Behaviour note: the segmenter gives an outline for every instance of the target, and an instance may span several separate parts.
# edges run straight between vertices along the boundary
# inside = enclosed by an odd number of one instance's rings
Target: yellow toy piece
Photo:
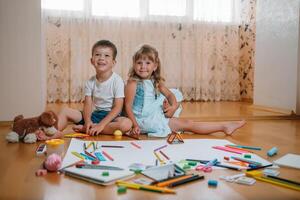
[[[121,140],[122,138],[122,134],[123,136],[122,131],[118,130],[116,130],[115,129],[114,134],[116,140]]]

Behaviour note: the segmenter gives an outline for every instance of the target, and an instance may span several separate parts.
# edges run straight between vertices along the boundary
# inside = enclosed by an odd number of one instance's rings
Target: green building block
[[[127,192],[127,188],[124,186],[118,186],[117,192],[119,193],[117,194],[122,194]]]
[[[103,173],[102,171],[102,176],[109,176],[109,172],[108,171],[104,171]]]

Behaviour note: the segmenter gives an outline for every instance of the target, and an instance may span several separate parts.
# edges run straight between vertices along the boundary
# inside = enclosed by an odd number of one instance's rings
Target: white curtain
[[[83,100],[83,86],[88,77],[94,74],[94,70],[90,63],[92,45],[97,41],[103,39],[111,40],[118,47],[117,64],[114,70],[126,80],[128,71],[132,63],[131,58],[139,44],[149,44],[157,48],[162,62],[162,70],[168,87],[175,87],[181,89],[186,100],[196,100],[211,101],[230,100],[235,101],[241,98],[240,77],[243,72],[239,63],[241,55],[240,44],[241,15],[241,4],[242,0],[113,0],[108,1],[100,0],[60,0],[56,5],[54,0],[42,0],[43,30],[45,36],[46,43],[47,83],[47,95],[48,102],[78,102]],[[58,5],[60,10],[56,9]]]

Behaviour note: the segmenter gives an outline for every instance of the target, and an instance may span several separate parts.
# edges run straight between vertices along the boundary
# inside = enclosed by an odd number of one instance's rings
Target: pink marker
[[[242,154],[246,152],[245,151],[237,150],[238,149],[233,149],[228,147],[218,146],[213,146],[212,148],[220,150],[234,153],[238,154]]]
[[[142,149],[140,148],[142,147],[137,144],[133,142],[131,142],[129,143],[136,147],[140,149]]]

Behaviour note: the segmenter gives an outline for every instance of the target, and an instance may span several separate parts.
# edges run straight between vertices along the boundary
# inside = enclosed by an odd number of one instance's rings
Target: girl
[[[163,83],[164,80],[161,75],[161,65],[157,50],[149,45],[144,45],[133,55],[133,65],[129,73],[129,79],[125,91],[125,109],[129,118],[132,120],[133,124],[132,134],[138,135],[141,133],[148,133],[149,136],[160,137],[165,137],[173,131],[186,131],[201,134],[208,134],[221,131],[230,136],[235,130],[241,127],[245,124],[245,121],[213,123],[201,122],[196,122],[189,120],[181,119],[172,117],[178,108],[178,104],[174,95]],[[167,99],[162,109],[161,104],[162,94]]]

